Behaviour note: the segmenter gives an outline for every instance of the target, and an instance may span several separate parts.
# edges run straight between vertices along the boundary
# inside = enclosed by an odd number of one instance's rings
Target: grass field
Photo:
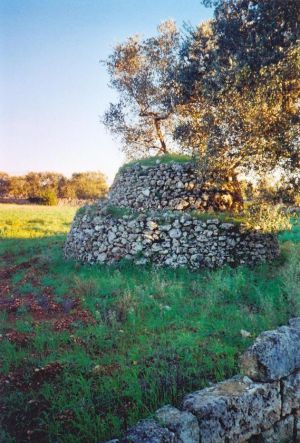
[[[184,394],[237,373],[239,355],[261,331],[275,327],[286,322],[289,317],[300,314],[300,227],[281,235],[282,255],[275,263],[250,269],[246,267],[194,272],[129,266],[89,266],[63,260],[62,249],[66,233],[75,212],[75,208],[61,208],[0,205],[0,442],[50,442],[99,443],[119,435],[123,429],[140,419],[149,416],[160,406],[167,403],[179,404]],[[242,329],[251,332],[251,337],[245,338],[241,333]]]

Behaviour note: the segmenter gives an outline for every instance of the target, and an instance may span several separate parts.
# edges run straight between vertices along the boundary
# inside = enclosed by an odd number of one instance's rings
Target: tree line
[[[4,172],[0,172],[0,197],[7,199],[28,199],[30,202],[51,205],[57,205],[58,199],[83,200],[91,200],[104,197],[108,190],[108,185],[104,174],[100,172],[91,172],[73,173],[70,179],[61,174],[52,172],[31,172],[25,175],[19,176],[11,176]]]
[[[118,93],[118,102],[111,103],[102,121],[121,142],[123,151],[132,159],[175,152],[189,153],[198,159],[199,171],[203,176],[216,169],[220,180],[242,174],[253,174],[260,180],[268,174],[278,171],[299,189],[300,149],[300,0],[203,0],[204,5],[215,7],[213,19],[194,27],[187,27],[180,31],[173,20],[169,20],[159,25],[157,35],[145,39],[136,35],[115,46],[114,50],[105,62],[110,78],[110,84]]]

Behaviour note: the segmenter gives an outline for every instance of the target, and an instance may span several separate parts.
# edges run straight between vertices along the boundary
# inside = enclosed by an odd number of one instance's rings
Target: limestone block
[[[168,405],[159,409],[156,413],[156,417],[160,424],[167,428],[175,434],[177,438],[178,443],[199,443],[199,429],[198,422],[196,417],[190,413],[185,411],[183,412],[174,407]]]
[[[294,438],[295,436],[295,443],[300,443],[300,409],[296,412],[295,417],[295,427],[294,429],[295,433]]]
[[[150,231],[154,230],[158,227],[157,223],[151,220],[147,221],[147,227]]]
[[[267,429],[280,419],[281,405],[279,382],[261,384],[252,382],[248,377],[235,377],[226,381],[186,396],[183,403],[183,409],[192,413],[198,418],[200,434],[200,441],[207,443],[224,443],[230,441],[237,443],[241,443],[245,441],[255,434],[259,434],[262,430]]]
[[[177,443],[174,433],[165,428],[161,427],[156,421],[152,420],[141,420],[137,425],[128,430],[125,437],[119,441],[122,443]]]
[[[300,369],[292,374],[282,381],[282,414],[285,415],[290,414],[293,409],[300,409]]]
[[[176,228],[169,230],[169,236],[174,239],[176,239],[180,238],[182,234],[180,229]]]
[[[292,443],[294,438],[294,429],[295,417],[291,415],[291,416],[286,417],[278,422],[270,429],[264,432],[260,436],[250,439],[249,443]]]
[[[300,326],[295,323],[296,327],[288,326],[284,326],[272,331],[266,331],[259,336],[254,343],[241,358],[241,372],[256,381],[273,381],[289,375],[300,367]]]
[[[292,318],[289,322],[289,326],[300,329],[300,317],[294,317],[296,318]]]

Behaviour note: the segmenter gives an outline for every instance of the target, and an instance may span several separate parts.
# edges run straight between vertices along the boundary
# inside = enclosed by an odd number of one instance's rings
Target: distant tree
[[[8,174],[0,171],[0,197],[4,197],[8,194],[10,186],[10,179]]]
[[[123,149],[129,159],[154,154],[164,154],[172,150],[172,136],[174,121],[177,117],[176,112],[176,104],[178,100],[178,85],[176,79],[180,39],[175,22],[168,20],[159,26],[157,36],[142,40],[138,36],[130,37],[124,44],[118,44],[105,63],[111,79],[110,84],[120,94],[118,103],[111,104],[104,116],[103,121],[107,128],[121,140]]]
[[[62,174],[50,172],[29,172],[25,177],[28,187],[28,191],[29,197],[39,197],[43,193],[50,190],[57,194],[59,189],[60,183],[65,178]]]
[[[76,199],[76,191],[73,184],[72,180],[65,177],[64,177],[59,181],[58,192],[58,197],[61,198],[72,199],[70,200]]]
[[[94,199],[104,197],[108,191],[108,187],[105,176],[99,172],[94,172],[74,173],[70,179],[67,178],[61,174],[49,172],[31,172],[23,176],[9,176],[8,174],[0,172],[0,196],[8,198],[25,198],[34,203],[52,205],[56,205],[59,198],[76,199]]]
[[[26,178],[23,176],[12,176],[9,178],[9,182],[8,197],[17,198],[23,198],[25,199],[29,197],[29,193],[28,184]]]
[[[39,197],[40,201],[43,205],[52,206],[56,206],[58,203],[58,199],[57,194],[54,189],[48,188],[44,188],[40,193]]]
[[[108,191],[108,187],[105,176],[99,172],[86,172],[82,173],[73,173],[70,180],[70,184],[74,191],[78,199],[94,199],[104,197]]]

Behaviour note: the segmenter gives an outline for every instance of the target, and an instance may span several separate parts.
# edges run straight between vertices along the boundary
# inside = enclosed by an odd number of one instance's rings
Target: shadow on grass
[[[42,254],[46,256],[50,256],[62,254],[62,250],[66,235],[62,234],[49,237],[21,238],[0,238],[0,260],[5,263],[9,264],[13,262],[14,264],[19,263],[25,260],[31,259]]]

